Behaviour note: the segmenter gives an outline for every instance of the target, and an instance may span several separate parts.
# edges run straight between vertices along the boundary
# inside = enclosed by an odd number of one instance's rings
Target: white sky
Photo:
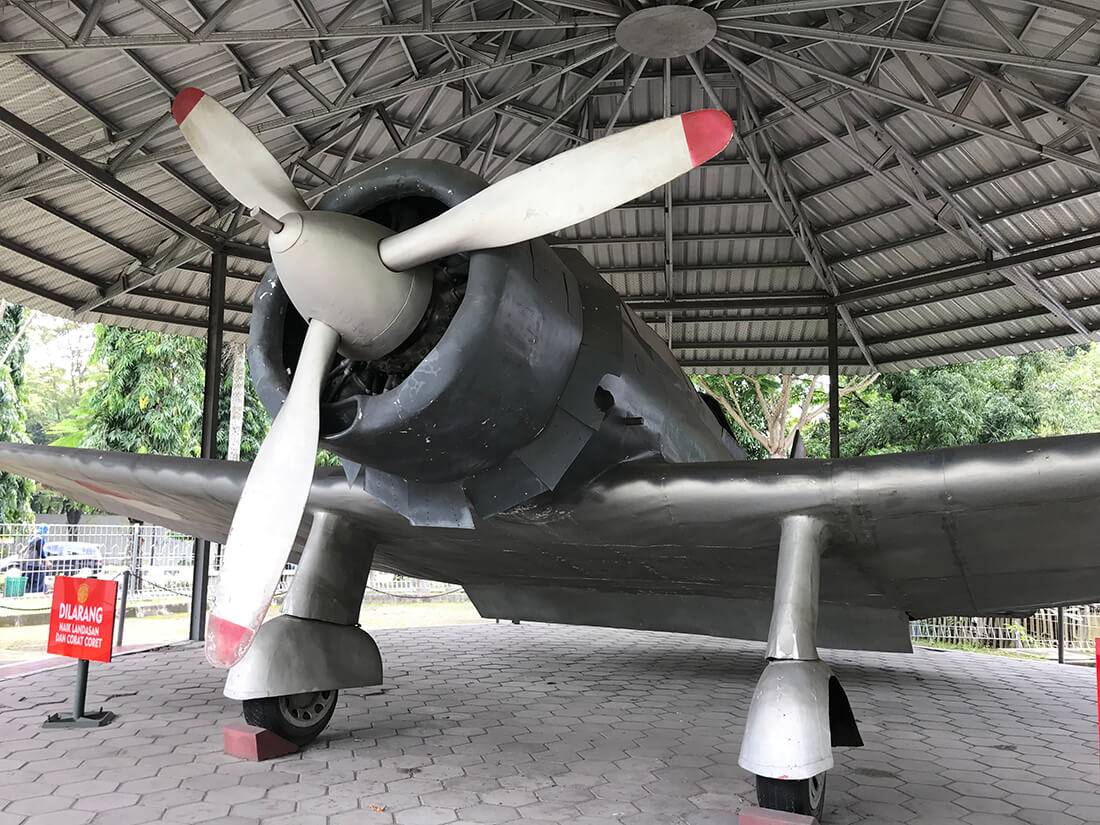
[[[70,321],[35,311],[27,334],[30,345],[25,362],[29,367],[41,369],[51,367],[69,368],[70,350],[74,346],[86,356],[90,354],[95,341],[94,324],[83,324],[63,334],[57,334]]]

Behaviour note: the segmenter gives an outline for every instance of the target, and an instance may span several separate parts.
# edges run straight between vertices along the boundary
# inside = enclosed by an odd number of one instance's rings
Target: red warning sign
[[[109,662],[111,658],[117,582],[104,580],[57,576],[54,583],[47,652],[80,659]]]

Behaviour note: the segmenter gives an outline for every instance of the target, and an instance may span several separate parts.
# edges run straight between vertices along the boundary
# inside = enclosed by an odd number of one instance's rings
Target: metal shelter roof
[[[645,7],[634,0],[7,0],[0,13],[0,295],[53,314],[198,335],[205,327],[212,248],[229,251],[226,333],[240,335],[248,326],[250,297],[265,266],[262,233],[192,157],[168,113],[173,94],[196,84],[236,110],[288,167],[300,189],[312,197],[394,155],[445,159],[494,178],[627,125],[700,107],[721,106],[734,116],[738,136],[720,157],[663,189],[560,234],[553,243],[576,246],[672,345],[685,367],[694,371],[815,372],[826,364],[827,310],[839,309],[841,371],[895,370],[982,358],[1086,341],[1100,329],[1100,9],[1086,0],[703,0],[696,5],[715,17],[718,33],[698,51],[669,59],[628,52],[615,38],[619,21]]]

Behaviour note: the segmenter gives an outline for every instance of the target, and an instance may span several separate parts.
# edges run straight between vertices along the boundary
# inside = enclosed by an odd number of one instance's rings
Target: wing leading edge
[[[821,571],[824,604],[899,610],[914,616],[1027,612],[1041,606],[1100,601],[1100,434],[831,461],[739,462],[673,465],[641,462],[616,467],[589,486],[536,507],[477,522],[475,530],[413,528],[359,488],[348,485],[341,470],[318,469],[307,509],[333,512],[359,523],[378,543],[377,561],[388,569],[484,588],[535,586],[590,592],[770,599],[781,519],[791,513],[815,513],[830,524],[830,540]],[[217,541],[224,541],[248,468],[247,464],[0,443],[0,469],[32,478],[78,501]]]

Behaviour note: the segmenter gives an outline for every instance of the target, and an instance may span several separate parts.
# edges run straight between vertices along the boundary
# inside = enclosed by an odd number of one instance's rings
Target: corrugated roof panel
[[[874,80],[880,90],[926,104],[939,100],[947,111],[1011,134],[1019,117],[1029,137],[1064,154],[1051,161],[1017,138],[976,135],[962,122],[912,111],[865,91],[838,93],[815,73],[739,54],[815,121],[808,123],[750,82],[748,93],[768,126],[749,139],[766,164],[774,151],[842,291],[881,287],[885,292],[846,303],[884,370],[1060,345],[1065,323],[995,271],[908,287],[906,277],[1100,230],[1099,159],[1086,137],[1032,103],[970,82],[966,61],[901,50],[886,53]],[[455,81],[436,96],[406,84],[453,68],[447,37],[470,67],[541,44],[602,31],[543,27],[512,33],[437,34],[389,40],[285,41],[144,45],[129,55],[119,49],[49,48],[50,35],[17,7],[0,9],[0,42],[45,42],[31,58],[0,57],[0,105],[96,163],[108,163],[148,126],[153,128],[144,146],[113,170],[118,178],[185,220],[202,222],[235,205],[193,156],[167,116],[173,89],[198,84],[233,108],[273,71],[284,72],[243,117],[278,158],[293,159],[359,113],[328,111],[367,56],[378,55],[355,95],[385,90],[385,107],[403,141],[431,98],[422,129],[442,134],[400,150],[378,117],[371,117],[353,151],[352,174],[395,154],[460,162],[465,148],[481,140],[466,168],[509,173],[603,132],[637,63],[633,57],[620,65],[587,99],[574,102],[581,83],[624,54],[617,49],[518,96],[503,110],[493,158],[482,162],[496,119],[490,111],[463,122],[463,83]],[[743,371],[820,370],[824,335],[824,290],[771,196],[790,209],[774,168],[760,181],[735,143],[718,160],[672,183],[673,280],[665,284],[663,189],[643,196],[644,205],[618,209],[561,232],[561,238],[610,239],[580,244],[581,251],[623,295],[685,299],[672,315],[675,352],[688,363],[728,363]],[[0,140],[0,267],[7,295],[56,312],[62,305],[11,286],[21,284],[74,305],[95,292],[72,272],[111,282],[170,242],[173,233],[6,133]],[[208,274],[178,269],[166,272],[86,318],[202,334]],[[1072,12],[1017,0],[986,0],[986,4],[1036,57],[1059,48],[1056,60],[1100,63],[1100,32]],[[1024,264],[1048,291],[1089,325],[1100,322],[1100,246]],[[932,26],[939,41],[1003,52],[1005,43],[971,4],[915,4],[902,19],[897,38],[925,38]],[[1061,105],[1071,93],[1081,118],[1100,107],[1100,92],[1069,72],[1007,66],[1003,78]],[[789,48],[781,37],[737,31],[801,60],[850,74],[864,71],[878,50],[834,41]],[[307,25],[294,3],[243,0],[230,6],[216,29],[274,33]],[[773,16],[767,19],[809,27],[831,25],[886,37],[895,11],[889,5]],[[622,108],[618,129],[660,116],[664,106],[663,61],[652,59]],[[164,22],[132,0],[105,4],[97,34],[173,36]],[[264,264],[234,258],[227,290],[229,326],[244,326],[251,292]],[[685,60],[672,61],[672,112],[713,105]],[[528,81],[533,65],[523,63],[473,76],[477,103]],[[468,6],[435,5],[446,21],[527,17],[502,0],[476,0]],[[719,99],[738,117],[739,81],[713,53],[699,56]],[[957,202],[983,222],[984,237],[945,231],[957,218],[931,184],[948,187]],[[323,176],[337,173],[356,129],[308,158]],[[72,3],[35,6],[68,33],[76,32],[83,17]],[[730,299],[753,295],[753,308],[692,309],[687,299],[709,296]],[[188,0],[169,0],[160,7],[194,29],[202,18]],[[345,23],[358,26],[382,23],[384,7],[363,3]],[[863,369],[863,358],[842,326],[841,356],[847,372]],[[319,193],[331,186],[303,165],[293,172],[299,186]],[[414,0],[390,3],[394,20],[418,20],[423,6]],[[345,7],[344,0],[314,0],[319,16],[331,26]],[[891,142],[896,141],[919,160],[916,175],[899,166]],[[556,65],[577,55],[565,52],[542,59],[533,68]],[[237,239],[262,245],[265,233],[256,226]],[[885,135],[863,123],[863,111],[887,125]],[[209,250],[195,249],[192,264],[209,267]],[[666,318],[645,313],[663,336]],[[556,124],[532,141],[545,122],[560,115]],[[312,91],[284,70],[293,65]]]

